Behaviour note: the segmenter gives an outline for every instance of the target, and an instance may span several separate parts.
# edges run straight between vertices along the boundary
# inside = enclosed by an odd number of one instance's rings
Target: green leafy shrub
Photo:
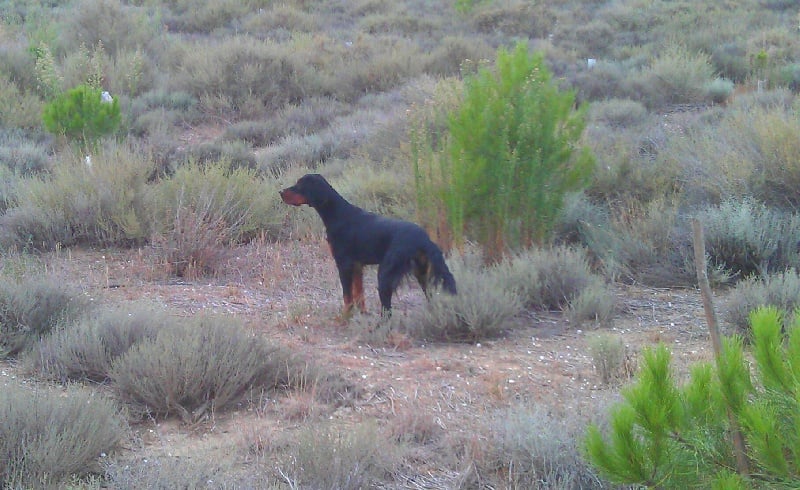
[[[460,246],[468,239],[473,239],[485,249],[490,259],[497,259],[502,253],[543,241],[550,231],[563,204],[564,194],[585,184],[593,169],[594,161],[587,149],[575,149],[583,132],[585,110],[573,111],[575,93],[559,91],[543,61],[543,55],[529,55],[526,45],[519,43],[513,52],[500,49],[494,70],[483,68],[466,80],[463,101],[448,117],[446,135],[432,135],[424,126],[416,128],[412,136],[414,147],[414,172],[419,206],[432,227],[438,224],[437,209],[444,212],[448,229],[456,245]],[[434,137],[444,137],[441,142],[434,141]]]
[[[53,134],[63,136],[85,149],[91,149],[100,138],[114,133],[120,125],[121,115],[118,99],[113,97],[109,103],[103,100],[102,91],[86,85],[80,85],[59,95],[51,102],[46,105],[42,115],[45,128]]]
[[[634,384],[623,391],[623,400],[611,410],[608,439],[595,424],[589,428],[585,443],[586,454],[593,465],[605,476],[617,483],[663,488],[709,488],[796,487],[800,482],[800,436],[795,429],[800,421],[799,383],[800,323],[796,319],[784,336],[781,315],[776,308],[762,308],[752,312],[750,318],[753,334],[754,380],[745,354],[741,337],[726,338],[716,367],[709,363],[696,364],[686,385],[678,386],[671,370],[671,355],[665,346],[644,351],[642,366]],[[738,466],[730,431],[740,431],[748,467]]]
[[[55,277],[26,277],[18,281],[7,278],[0,278],[0,358],[14,356],[31,347],[42,338],[58,327],[78,317],[88,307],[88,302],[77,292]]]
[[[114,451],[125,435],[125,425],[116,405],[100,395],[76,388],[69,388],[65,391],[44,391],[28,386],[7,385],[3,387],[3,395],[0,399],[0,455],[0,484],[5,488],[50,488],[61,487],[70,476],[80,476],[100,471],[99,458]]]
[[[108,381],[113,362],[128,351],[133,345],[148,339],[154,339],[159,331],[169,328],[174,319],[169,317],[165,311],[144,305],[123,308],[105,308],[84,317],[71,324],[62,327],[40,341],[26,357],[26,364],[34,371],[47,378],[64,382],[71,380],[88,380],[98,382]]]
[[[242,325],[232,321],[208,317],[197,317],[186,321],[179,321],[159,331],[155,338],[143,340],[135,344],[124,354],[113,362],[110,377],[119,397],[135,411],[161,416],[177,415],[187,423],[195,422],[218,410],[229,408],[239,402],[250,389],[270,389],[286,385],[295,367],[288,363],[289,356],[281,349],[252,336]]]

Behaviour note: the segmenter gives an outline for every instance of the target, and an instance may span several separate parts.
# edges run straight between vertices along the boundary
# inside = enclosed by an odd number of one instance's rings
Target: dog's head
[[[287,204],[295,206],[299,206],[305,204],[315,208],[322,206],[338,193],[330,185],[320,174],[307,174],[302,177],[292,186],[280,191],[280,195],[283,201]]]

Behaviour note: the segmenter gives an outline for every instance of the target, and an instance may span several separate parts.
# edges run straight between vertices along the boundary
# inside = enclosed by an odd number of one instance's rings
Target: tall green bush
[[[800,389],[800,321],[796,320],[786,333],[782,333],[781,313],[775,307],[757,309],[749,315],[754,339],[752,355],[755,367],[753,380],[741,337],[725,338],[721,355],[716,365],[701,363],[693,366],[690,382],[679,388],[671,372],[669,351],[663,346],[645,351],[643,365],[634,384],[623,392],[624,399],[612,410],[608,437],[604,437],[596,425],[590,426],[585,443],[586,454],[593,465],[614,482],[658,488],[797,488],[800,483]],[[731,433],[739,429],[744,440],[746,465],[738,464]]]
[[[587,149],[578,147],[585,125],[586,107],[574,111],[575,93],[559,91],[540,54],[530,55],[524,43],[519,43],[513,51],[499,49],[494,69],[483,68],[465,80],[463,98],[457,108],[448,113],[445,133],[439,142],[424,128],[413,132],[415,174],[419,205],[423,214],[432,214],[424,208],[444,209],[447,227],[456,246],[468,239],[476,241],[484,247],[490,259],[496,259],[505,251],[544,241],[561,209],[565,192],[581,188],[587,182],[594,166],[594,159]]]
[[[113,98],[109,101],[103,101],[102,90],[86,85],[80,85],[58,96],[44,108],[42,118],[46,130],[56,135],[64,136],[69,140],[77,144],[83,149],[91,149],[99,139],[116,131],[120,124],[121,114],[117,98]]]

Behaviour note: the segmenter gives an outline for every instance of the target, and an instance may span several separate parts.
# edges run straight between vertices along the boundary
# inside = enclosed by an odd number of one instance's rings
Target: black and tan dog
[[[320,174],[307,174],[299,179],[296,184],[281,191],[280,195],[285,203],[296,206],[305,204],[315,209],[324,223],[328,240],[338,271],[343,290],[345,317],[350,314],[354,305],[365,311],[363,287],[363,266],[378,264],[378,290],[383,314],[390,314],[393,293],[405,275],[411,271],[427,296],[431,284],[451,294],[456,294],[456,283],[446,264],[441,250],[421,227],[411,222],[388,218],[368,212],[348,202]]]

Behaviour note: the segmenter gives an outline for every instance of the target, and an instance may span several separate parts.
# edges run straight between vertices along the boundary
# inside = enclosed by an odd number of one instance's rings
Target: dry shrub
[[[592,104],[590,111],[590,120],[615,129],[640,126],[645,122],[648,116],[648,112],[645,106],[639,102],[628,99],[611,99]]]
[[[49,154],[52,150],[51,146],[46,139],[33,137],[20,130],[10,130],[0,130],[0,170],[4,167],[9,171],[9,179],[11,174],[18,176],[36,174],[49,169]],[[8,199],[3,199],[0,195],[0,209],[6,207]],[[0,98],[3,98],[2,80],[0,82]],[[41,108],[37,108],[40,117]],[[2,123],[2,116],[0,116],[0,123]]]
[[[116,405],[98,394],[75,388],[69,388],[64,391],[41,391],[29,385],[24,388],[16,385],[11,385],[3,387],[3,395],[0,399],[0,463],[0,484],[4,488],[59,488],[70,476],[80,476],[100,470],[98,458],[110,454],[122,440],[125,434],[124,422]]]
[[[57,277],[25,277],[18,281],[7,278],[0,278],[0,357],[15,356],[32,347],[42,338],[61,325],[68,323],[79,316],[88,306],[86,299]]]
[[[761,277],[750,277],[738,283],[730,293],[723,316],[727,323],[731,325],[736,333],[747,339],[751,338],[750,313],[757,308],[765,306],[773,306],[784,312],[784,328],[789,327],[792,323],[792,315],[800,305],[800,275],[794,268],[785,271],[766,275]]]
[[[60,246],[84,245],[121,246],[139,243],[147,236],[148,225],[144,217],[147,181],[153,170],[152,161],[123,146],[111,145],[90,157],[89,165],[84,157],[67,154],[55,164],[52,173],[46,176],[33,176],[18,180],[15,203],[0,218],[0,227],[7,235],[4,239],[14,240],[11,244],[21,249],[50,250]]]
[[[430,75],[451,76],[461,74],[465,64],[472,62],[473,63],[489,59],[494,55],[494,51],[486,41],[472,36],[447,36],[441,40],[425,59],[425,73]]]
[[[568,312],[569,319],[577,324],[585,320],[594,320],[605,322],[611,318],[614,308],[614,298],[602,278],[592,273],[585,251],[569,247],[561,246],[547,249],[530,249],[511,256],[496,266],[496,274],[503,279],[506,287],[520,296],[525,307],[540,310],[556,310]]]
[[[708,101],[708,84],[715,79],[714,69],[709,56],[700,52],[694,52],[682,45],[673,45],[666,48],[655,57],[650,65],[641,72],[635,82],[639,84],[644,95],[642,102],[651,107],[658,107],[669,104],[702,103]]]
[[[494,269],[481,266],[467,265],[475,259],[468,256],[452,257],[448,263],[458,285],[458,295],[451,295],[434,291],[430,296],[428,305],[417,317],[410,320],[406,326],[407,331],[414,337],[440,341],[473,342],[483,339],[497,337],[509,326],[513,317],[521,311],[524,302],[519,293],[508,286],[505,278]]]
[[[490,452],[480,464],[487,470],[502,476],[505,485],[509,488],[571,489],[602,488],[604,484],[593,472],[581,456],[579,442],[583,428],[583,422],[576,421],[573,416],[558,420],[544,408],[517,406],[500,411],[496,416],[490,432]]]
[[[422,407],[409,407],[408,409],[400,411],[389,423],[389,430],[393,439],[405,444],[430,445],[440,440],[444,431],[441,425],[436,421],[436,417]]]
[[[638,205],[616,211],[615,215],[606,221],[586,222],[578,223],[579,242],[585,247],[595,263],[602,269],[604,275],[612,280],[637,281],[656,286],[671,286],[689,284],[695,280],[693,265],[691,264],[690,231],[686,222],[679,219],[679,208],[671,200],[657,200],[645,205]]]
[[[221,39],[202,38],[189,42],[174,44],[168,56],[177,67],[171,82],[171,89],[190,93],[201,101],[201,109],[212,115],[234,116],[241,110],[246,110],[251,118],[268,114],[291,102],[301,100],[309,96],[322,93],[320,75],[312,63],[308,63],[303,52],[295,49],[291,46],[258,40],[242,35]]]
[[[169,327],[172,321],[164,310],[151,305],[134,305],[129,307],[104,308],[84,317],[72,324],[66,325],[40,341],[26,358],[29,367],[47,378],[64,382],[68,380],[87,380],[101,382],[109,380],[112,363],[136,344],[147,339],[154,339],[158,332]]]
[[[414,43],[408,40],[362,35],[349,48],[326,60],[327,77],[325,82],[328,89],[341,100],[354,102],[367,94],[387,91],[421,74],[424,66],[425,58]]]
[[[0,111],[0,124],[6,128],[38,128],[41,123],[42,101],[34,92],[22,90],[21,88],[10,80],[4,78],[0,78],[0,100],[4,100],[4,107]]]
[[[797,246],[800,241],[800,217],[795,213],[772,208],[750,199],[727,201],[700,214],[699,218],[704,226],[707,253],[713,263],[724,268],[734,275],[746,277],[754,273],[764,275],[800,265],[800,257]]]
[[[374,423],[367,422],[350,427],[335,427],[331,425],[317,425],[304,427],[292,436],[292,446],[289,450],[289,459],[280,464],[278,471],[292,488],[307,488],[353,490],[369,488],[392,481],[392,477],[400,467],[403,453],[401,446],[382,433]]]
[[[309,134],[318,132],[328,127],[335,118],[343,116],[349,112],[348,106],[328,97],[310,97],[301,105],[291,103],[286,105],[274,114],[267,120],[243,121],[227,127],[223,136],[224,140],[241,140],[249,143],[256,147],[271,145],[290,134]]]
[[[557,23],[556,15],[551,4],[547,3],[533,3],[516,0],[511,1],[484,3],[472,16],[472,22],[476,30],[485,34],[500,32],[513,37],[520,37],[533,39],[546,37]]]
[[[607,333],[599,333],[591,336],[587,340],[589,353],[592,359],[594,368],[600,379],[601,383],[608,385],[612,382],[622,380],[626,373],[626,364],[627,356],[626,347],[622,337],[618,335]]]
[[[173,176],[160,182],[152,189],[150,205],[151,223],[153,227],[152,241],[175,274],[182,276],[197,276],[216,271],[221,264],[227,246],[253,237],[261,233],[276,233],[282,218],[281,212],[283,208],[275,186],[270,180],[257,177],[253,171],[242,168],[230,170],[227,162],[219,162],[205,166],[190,164],[180,167]]]
[[[508,287],[518,292],[522,298],[526,307],[547,310],[564,310],[588,288],[603,288],[603,280],[592,273],[585,250],[562,246],[552,248],[540,249],[531,249],[515,254],[498,265],[498,274],[504,278]]]
[[[160,416],[177,415],[186,423],[196,422],[216,410],[223,410],[236,405],[250,389],[270,389],[287,384],[287,379],[292,373],[293,366],[287,365],[289,357],[287,353],[259,338],[255,338],[238,322],[208,317],[195,317],[185,321],[177,322],[159,331],[155,339],[146,339],[136,344],[113,363],[110,376],[118,396],[136,411]]]

